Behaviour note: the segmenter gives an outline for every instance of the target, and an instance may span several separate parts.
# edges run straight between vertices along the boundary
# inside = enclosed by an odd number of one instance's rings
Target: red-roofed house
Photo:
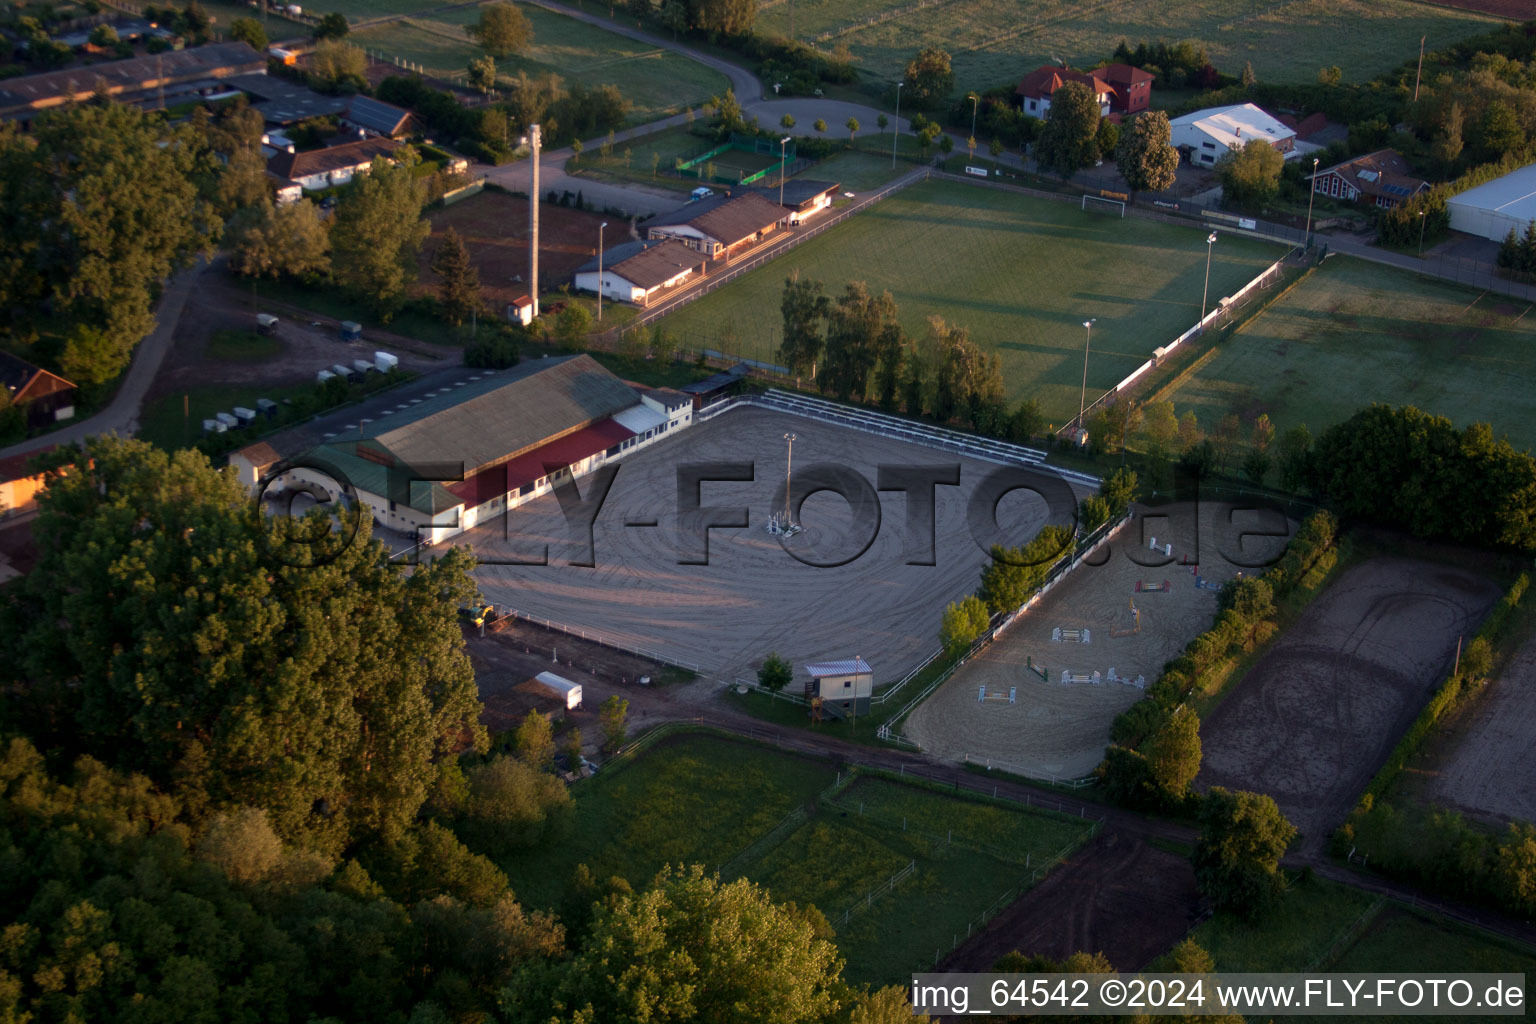
[[[7,392],[11,403],[23,408],[30,426],[39,427],[73,417],[76,387],[66,379],[42,369],[7,352],[0,351],[0,384]]]
[[[1065,83],[1074,82],[1087,86],[1099,102],[1101,115],[1131,115],[1146,109],[1149,105],[1153,75],[1126,64],[1113,64],[1087,72],[1079,72],[1066,67],[1043,66],[1027,74],[1016,89],[1023,112],[1042,119],[1048,112],[1053,93]]]
[[[1389,209],[1431,187],[1429,183],[1413,175],[1407,161],[1392,149],[1383,149],[1345,162],[1318,172],[1312,176],[1314,191],[1331,197],[1371,204],[1384,209]]]

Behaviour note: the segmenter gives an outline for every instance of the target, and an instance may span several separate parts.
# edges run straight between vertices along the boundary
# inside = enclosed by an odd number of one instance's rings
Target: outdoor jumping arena
[[[974,591],[987,555],[970,534],[966,513],[970,493],[995,470],[1005,448],[979,438],[973,457],[915,443],[927,428],[868,413],[869,423],[888,422],[914,441],[829,422],[814,411],[841,408],[804,399],[807,416],[746,404],[712,415],[623,461],[593,526],[593,567],[571,565],[574,548],[557,498],[552,492],[460,537],[483,562],[475,575],[484,599],[541,624],[546,621],[623,649],[654,652],[715,682],[749,678],[770,651],[795,665],[798,691],[804,664],[861,657],[874,667],[876,691],[900,679],[935,652],[942,608]],[[882,466],[960,466],[960,485],[935,487],[933,565],[909,565],[906,499],[902,491],[875,491]],[[745,510],[746,526],[709,529],[706,564],[679,564],[680,546],[697,547],[678,527],[679,466],[715,464],[705,477],[731,476],[719,468],[724,463],[751,463],[751,480],[710,480],[698,485],[702,507]],[[852,505],[837,492],[820,490],[786,515],[783,490],[789,434],[794,435],[792,459],[797,481],[814,475],[818,463],[847,467],[867,481],[869,491]],[[996,513],[1011,546],[1026,543],[1045,522],[1045,502],[1026,490],[1014,490],[1003,497]],[[487,564],[536,557],[547,545],[549,565]],[[588,476],[576,482],[585,500],[594,481]],[[741,521],[737,512],[726,511],[719,521]],[[935,443],[947,443],[947,432],[933,431]]]
[[[747,185],[769,176],[774,176],[797,161],[796,144],[792,138],[781,150],[777,142],[737,134],[733,132],[728,141],[690,158],[677,160],[674,169],[680,176],[730,185]]]
[[[1270,794],[1309,844],[1319,844],[1346,817],[1366,784],[1421,709],[1430,691],[1451,670],[1459,636],[1469,636],[1499,596],[1499,588],[1485,577],[1442,563],[1382,556],[1352,567],[1335,581],[1249,671],[1237,688],[1202,725],[1203,765],[1196,784],[1201,790],[1216,785]]]
[[[1199,506],[1202,529],[1196,546],[1195,504],[1180,504],[1140,510],[1100,550],[1063,577],[990,644],[963,665],[907,717],[900,733],[926,752],[1028,776],[1062,781],[1087,777],[1102,759],[1113,718],[1141,698],[1164,664],[1215,620],[1217,595],[1198,581],[1218,584],[1243,572],[1218,554],[1210,532],[1227,506],[1208,503]],[[1011,691],[1011,700],[977,699]],[[1278,552],[1285,538],[1264,539]],[[1198,566],[1184,560],[1203,556]]]

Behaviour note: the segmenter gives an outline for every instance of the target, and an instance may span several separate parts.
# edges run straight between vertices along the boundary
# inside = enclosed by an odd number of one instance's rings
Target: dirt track
[[[1189,860],[1112,829],[1092,840],[941,963],[940,971],[989,972],[998,958],[1012,950],[1061,960],[1075,952],[1103,953],[1120,971],[1138,970],[1166,951],[1199,919],[1200,902]]]
[[[1450,666],[1458,637],[1473,630],[1500,593],[1486,577],[1442,564],[1396,557],[1379,557],[1350,568],[1321,595],[1203,725],[1204,763],[1196,784],[1201,790],[1216,785],[1270,794],[1303,834],[1303,850],[1320,850],[1331,830],[1348,814],[1359,794]]]
[[[1486,820],[1536,822],[1536,762],[1531,757],[1532,736],[1536,736],[1536,633],[1526,640],[1471,708],[1452,726],[1449,736],[1432,757],[1427,777],[1421,775],[1421,791],[1430,799]]]

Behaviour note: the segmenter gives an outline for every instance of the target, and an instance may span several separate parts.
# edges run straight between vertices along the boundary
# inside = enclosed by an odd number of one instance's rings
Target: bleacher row
[[[877,411],[848,406],[816,397],[772,389],[763,394],[739,398],[709,410],[700,419],[706,419],[737,405],[748,405],[787,412],[894,439],[919,444],[983,461],[1008,465],[1044,466],[1046,455],[1044,451],[1004,441],[912,421]],[[1051,470],[1070,480],[1095,485],[1100,482],[1096,476],[1052,466]]]

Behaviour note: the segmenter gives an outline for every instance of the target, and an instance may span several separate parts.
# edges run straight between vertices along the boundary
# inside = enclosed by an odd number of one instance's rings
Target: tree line
[[[669,867],[640,889],[575,866],[569,901],[545,910],[523,904],[493,856],[566,841],[573,798],[550,770],[557,747],[578,758],[580,740],[535,712],[507,736],[488,736],[455,608],[476,598],[470,555],[457,549],[419,566],[399,566],[371,535],[367,510],[270,517],[253,505],[236,477],[193,452],[166,453],[135,441],[106,438],[52,454],[35,528],[40,560],[34,572],[0,591],[0,861],[7,865],[0,903],[9,924],[0,963],[0,1017],[19,1020],[350,1020],[404,1024],[466,1020],[606,1020],[890,1022],[912,1019],[899,989],[871,992],[848,985],[825,918],[813,909],[779,904],[751,881],[725,882],[694,867]],[[601,715],[606,745],[625,742],[623,701],[608,701]]]

